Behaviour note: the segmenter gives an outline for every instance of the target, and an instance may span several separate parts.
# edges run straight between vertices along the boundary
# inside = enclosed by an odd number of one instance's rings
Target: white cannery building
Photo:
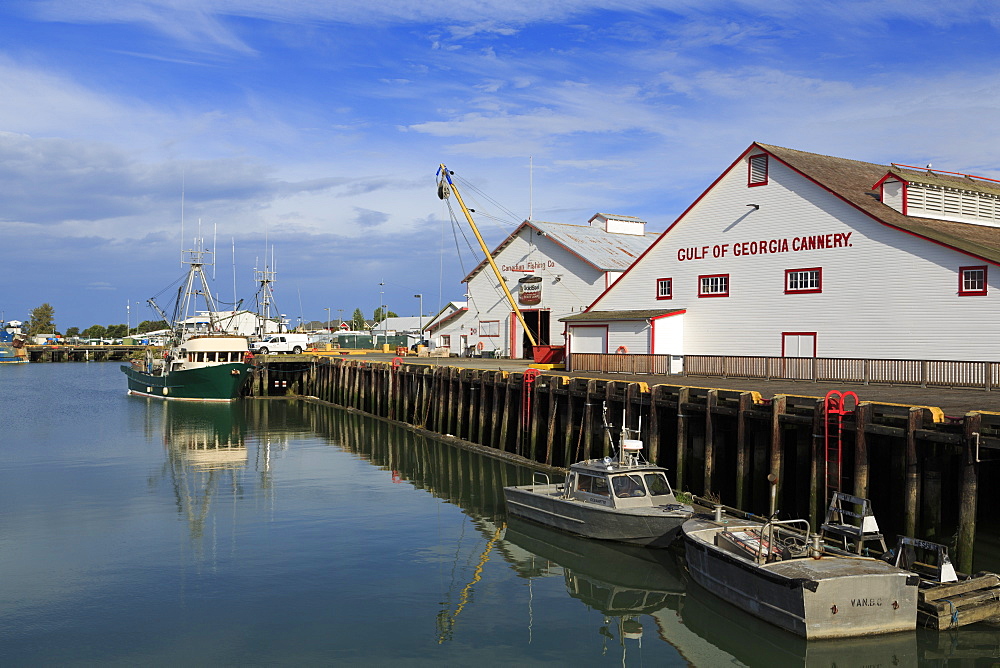
[[[657,233],[646,233],[646,223],[638,218],[598,213],[586,225],[525,221],[490,253],[537,343],[541,345],[560,346],[565,344],[562,316],[581,312],[638,258],[657,237]],[[484,354],[502,357],[532,358],[532,346],[488,263],[484,261],[465,277],[467,303],[464,311],[458,311],[446,320],[437,319],[429,329],[437,346],[450,345],[453,352],[461,354]]]
[[[570,353],[635,354],[674,356],[739,356],[916,360],[1000,360],[1000,181],[897,164],[880,165],[753,143],[706,189],[628,270],[584,312],[563,317],[568,327]]]

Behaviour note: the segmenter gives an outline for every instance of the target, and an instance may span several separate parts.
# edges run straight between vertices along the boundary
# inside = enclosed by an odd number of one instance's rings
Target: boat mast
[[[197,298],[199,294],[203,297],[208,312],[210,332],[215,329],[217,315],[216,306],[204,272],[205,256],[211,252],[204,250],[203,239],[195,239],[195,249],[185,251],[186,258],[183,263],[189,265],[186,285],[184,286],[179,311],[179,322],[191,317],[190,309],[194,300],[194,308],[197,309]]]
[[[475,235],[488,262],[494,273],[496,278],[530,342],[532,347],[537,345],[536,339],[527,325],[523,315],[506,284],[492,256],[458,190],[451,178],[452,173],[448,170],[444,164],[440,164],[438,173],[439,177],[438,190],[439,198],[445,199],[453,192],[472,230]]]

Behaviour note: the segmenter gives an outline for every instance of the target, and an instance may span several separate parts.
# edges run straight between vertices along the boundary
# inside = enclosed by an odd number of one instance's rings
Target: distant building
[[[286,331],[287,327],[272,319],[261,318],[258,314],[245,310],[238,311],[219,311],[211,314],[207,311],[200,311],[196,315],[180,322],[180,326],[189,334],[209,333],[213,331],[227,331],[238,335],[263,337],[268,334]]]

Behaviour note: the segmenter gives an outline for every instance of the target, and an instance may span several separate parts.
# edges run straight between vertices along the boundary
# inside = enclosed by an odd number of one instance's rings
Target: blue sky
[[[752,140],[864,161],[913,164],[1000,178],[1000,4],[989,2],[713,0],[534,0],[429,2],[324,0],[7,0],[0,5],[0,256],[4,267],[0,309],[8,319],[22,319],[43,301],[55,306],[57,328],[124,322],[129,303],[132,322],[153,317],[142,304],[180,276],[181,195],[188,246],[200,219],[203,236],[217,238],[216,290],[226,302],[236,296],[253,303],[253,268],[274,250],[277,306],[294,322],[386,306],[402,315],[416,315],[421,292],[426,313],[463,294],[461,279],[476,262],[461,239],[459,255],[447,208],[436,196],[434,174],[441,161],[485,196],[463,191],[492,246],[531,212],[536,220],[583,224],[596,212],[639,216],[662,231]]]

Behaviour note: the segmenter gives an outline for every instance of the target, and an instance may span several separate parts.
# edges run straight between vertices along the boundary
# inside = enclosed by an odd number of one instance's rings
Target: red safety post
[[[522,428],[526,428],[530,420],[532,407],[532,390],[537,377],[541,375],[541,370],[529,368],[523,374],[522,381],[521,424]]]
[[[825,428],[824,439],[825,461],[825,498],[829,500],[831,491],[842,491],[842,428],[844,416],[853,414],[857,408],[859,401],[857,394],[852,391],[841,392],[836,390],[831,390],[826,395],[824,402],[824,418]],[[853,398],[853,408],[848,408],[848,398]]]

